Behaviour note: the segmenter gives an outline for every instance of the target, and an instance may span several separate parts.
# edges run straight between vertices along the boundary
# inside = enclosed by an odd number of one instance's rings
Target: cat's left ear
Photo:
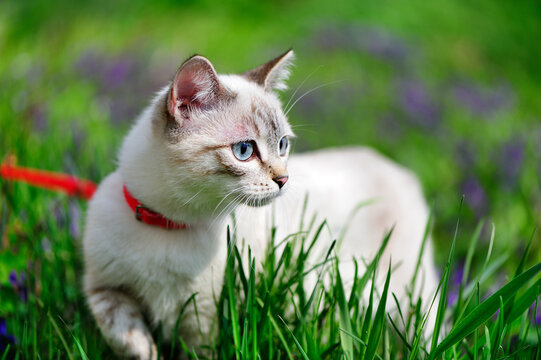
[[[179,69],[176,74],[172,84],[168,101],[168,109],[171,115],[177,117],[185,115],[193,108],[207,109],[212,107],[222,100],[232,95],[220,82],[218,76],[213,66],[207,58],[196,54],[184,62]]]
[[[283,54],[256,68],[242,74],[245,78],[258,84],[263,87],[266,91],[279,90],[283,90],[287,89],[286,81],[289,77],[290,73],[290,68],[295,56],[293,50],[291,49]]]

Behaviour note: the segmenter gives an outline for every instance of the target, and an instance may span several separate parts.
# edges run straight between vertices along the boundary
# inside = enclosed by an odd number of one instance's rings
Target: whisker
[[[346,80],[334,80],[336,81],[329,82],[318,86],[307,91],[298,98],[293,103],[287,110],[284,115],[287,116],[289,112],[295,105],[298,101],[299,101],[305,96],[313,92],[314,91],[326,86],[338,83],[345,81]]]
[[[288,110],[287,112],[288,107],[291,102],[291,101],[297,93],[298,91],[307,80],[320,69],[324,66],[320,65],[308,75],[297,87],[287,103],[284,107],[286,114],[287,114]]]
[[[205,187],[203,186],[200,190],[186,201],[180,206],[185,206],[198,196],[204,189]]]

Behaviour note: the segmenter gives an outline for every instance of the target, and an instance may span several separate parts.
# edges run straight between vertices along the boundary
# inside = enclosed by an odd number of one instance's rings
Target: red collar
[[[125,185],[123,185],[123,190],[124,196],[128,205],[135,214],[135,217],[137,220],[149,225],[161,227],[165,229],[186,229],[187,225],[182,223],[178,223],[168,219],[162,215],[149,209],[142,204],[135,198],[131,194]]]

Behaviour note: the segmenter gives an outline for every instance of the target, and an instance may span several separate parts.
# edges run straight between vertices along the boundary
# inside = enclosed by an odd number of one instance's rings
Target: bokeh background
[[[168,82],[181,62],[195,52],[207,56],[221,73],[242,72],[262,63],[292,47],[298,56],[288,90],[281,95],[284,102],[296,103],[288,115],[298,137],[295,152],[334,146],[369,145],[417,173],[434,211],[434,238],[437,258],[441,265],[448,252],[456,223],[460,217],[457,256],[463,258],[475,227],[483,223],[478,258],[484,259],[491,227],[494,223],[496,254],[505,254],[505,265],[511,269],[533,235],[533,260],[541,258],[541,235],[533,232],[541,218],[541,3],[536,1],[426,1],[420,0],[370,1],[283,0],[267,1],[103,1],[0,1],[0,157],[15,153],[20,165],[71,173],[97,182],[114,169],[117,149],[127,129],[155,92]],[[1,210],[0,284],[5,289],[29,282],[20,278],[41,271],[64,280],[67,297],[79,297],[80,255],[77,245],[83,225],[85,202],[23,185],[2,183]],[[1,313],[12,311],[15,305],[0,300]],[[47,284],[32,283],[30,291],[39,292]],[[459,206],[463,194],[466,200],[459,214]],[[76,268],[61,265],[75,262]]]

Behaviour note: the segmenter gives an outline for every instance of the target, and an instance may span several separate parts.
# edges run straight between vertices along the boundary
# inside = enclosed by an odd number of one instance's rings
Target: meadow
[[[13,154],[20,165],[68,173],[98,182],[114,169],[117,149],[134,118],[147,105],[153,94],[169,81],[182,61],[196,52],[210,58],[219,73],[243,72],[292,47],[298,55],[288,90],[280,96],[294,105],[288,115],[296,133],[294,152],[348,145],[369,145],[418,174],[432,211],[431,231],[442,280],[439,297],[430,310],[437,315],[436,336],[426,333],[422,305],[412,295],[409,306],[388,316],[385,309],[394,308],[395,298],[384,289],[370,289],[377,258],[371,260],[351,293],[345,293],[330,251],[328,266],[333,290],[318,288],[305,294],[302,284],[306,255],[316,237],[298,236],[283,257],[275,257],[271,246],[262,274],[244,273],[236,255],[229,259],[223,292],[217,300],[219,334],[210,346],[212,358],[340,359],[440,358],[451,359],[541,358],[541,310],[540,302],[541,236],[539,229],[541,210],[541,4],[529,1],[501,2],[483,0],[467,3],[453,1],[333,2],[314,0],[252,2],[245,0],[217,3],[209,1],[102,2],[36,1],[0,1],[0,159]],[[80,249],[86,201],[0,179],[0,359],[59,358],[112,358],[84,302],[81,289],[82,260]],[[360,301],[360,294],[367,288],[372,295],[368,301]],[[164,352],[184,346],[179,339]],[[276,244],[283,239],[274,239],[270,228],[268,238]],[[314,231],[323,225],[307,223]]]

